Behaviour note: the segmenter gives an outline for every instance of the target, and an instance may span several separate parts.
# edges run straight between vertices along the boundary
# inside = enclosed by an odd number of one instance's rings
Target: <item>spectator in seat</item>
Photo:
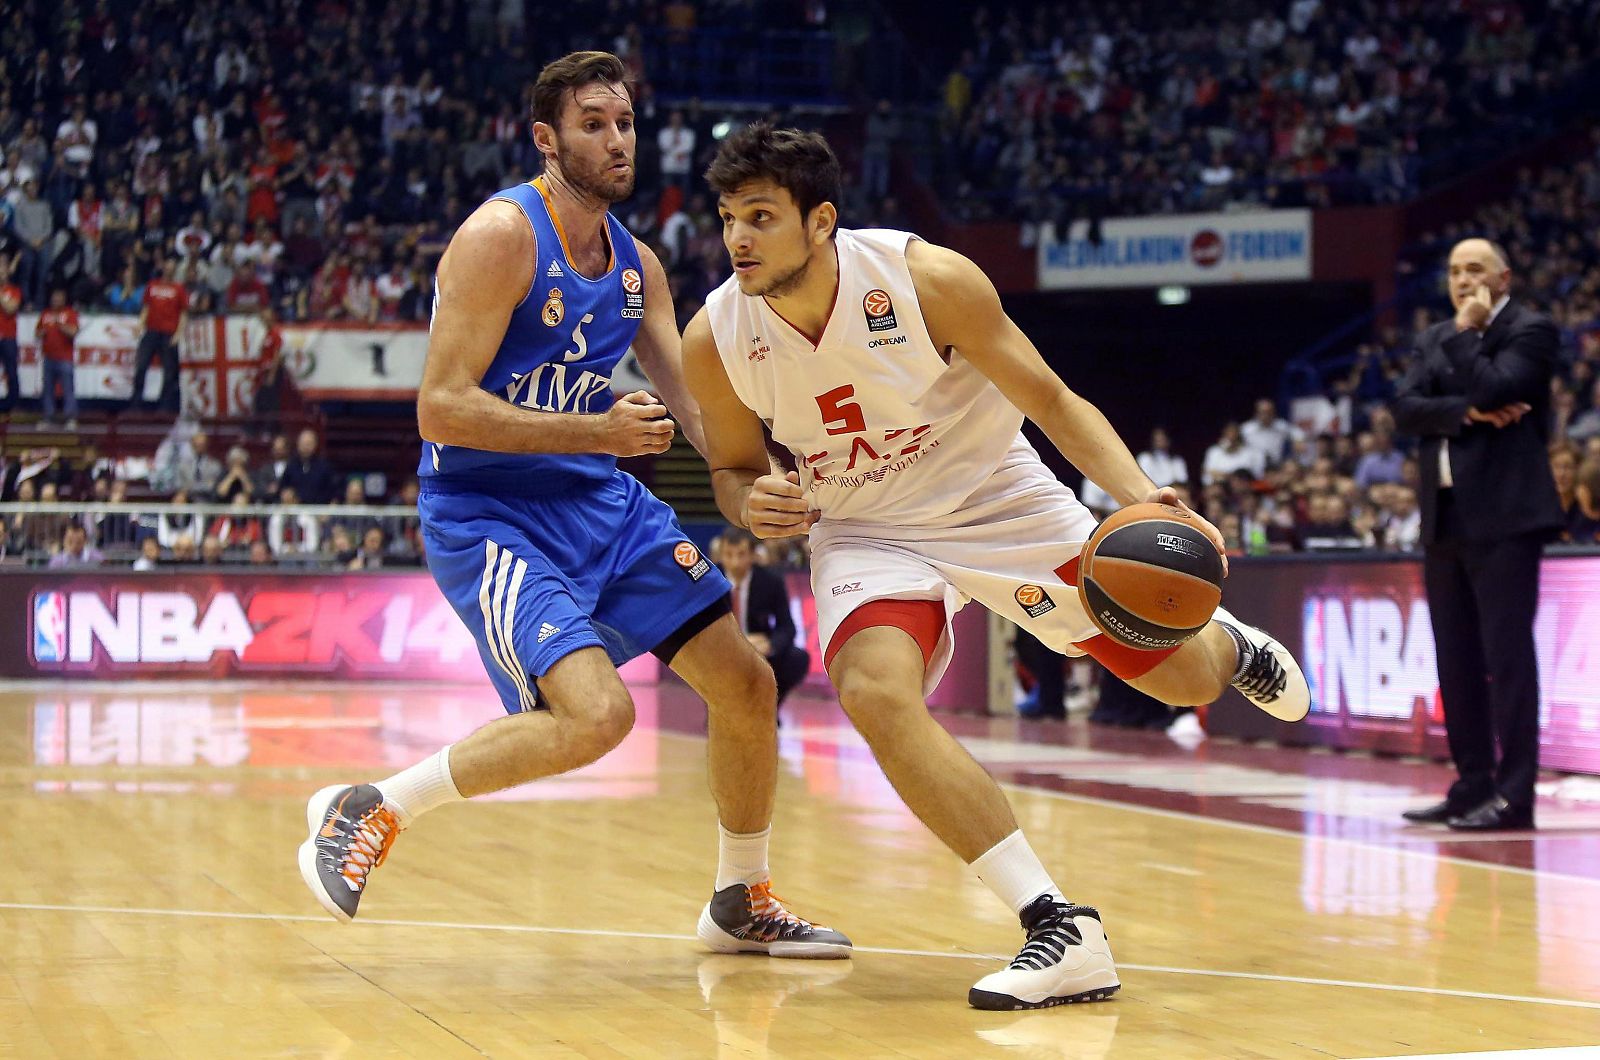
[[[1292,424],[1278,416],[1274,402],[1263,397],[1256,402],[1254,416],[1241,425],[1240,432],[1245,445],[1261,453],[1265,465],[1274,466],[1282,462],[1290,452],[1290,447],[1299,432]]]
[[[755,563],[755,537],[745,530],[731,527],[719,536],[718,560],[733,586],[732,596],[734,617],[749,641],[767,660],[775,675],[779,703],[804,680],[810,665],[810,654],[796,643],[796,629],[790,609],[788,595],[781,575]]]
[[[269,502],[277,499],[282,478],[290,463],[290,445],[287,436],[278,433],[271,439],[269,457],[254,473],[252,480],[252,493],[258,499]]]
[[[1256,479],[1264,473],[1265,461],[1261,451],[1244,444],[1240,425],[1236,422],[1230,422],[1224,425],[1219,441],[1207,449],[1202,466],[1202,479],[1205,484],[1223,482],[1236,470],[1246,470]]]
[[[161,552],[161,547],[156,537],[147,535],[140,540],[138,557],[133,561],[132,569],[136,571],[148,571],[157,569],[162,561]]]
[[[1185,458],[1172,452],[1170,436],[1165,428],[1157,427],[1152,430],[1149,448],[1137,456],[1137,461],[1144,472],[1158,485],[1170,485],[1187,484],[1190,480]]]
[[[337,487],[336,478],[330,463],[318,453],[319,439],[314,429],[306,428],[298,434],[295,455],[283,472],[280,483],[284,486],[292,486],[303,504],[327,504],[333,501]]]
[[[243,496],[247,502],[252,499],[254,491],[253,483],[248,467],[249,453],[241,446],[233,446],[227,451],[225,471],[218,480],[214,492],[216,500],[221,503],[231,503],[236,496]]]
[[[53,569],[67,567],[99,566],[103,561],[103,556],[100,551],[89,544],[86,530],[80,522],[74,520],[66,524],[63,531],[59,550],[50,558],[48,566]]]
[[[310,515],[275,513],[269,517],[267,525],[267,541],[274,554],[279,556],[302,555],[314,555],[320,546],[321,533],[317,519]],[[291,506],[302,503],[293,484],[286,484],[281,487],[277,500],[280,505]]]

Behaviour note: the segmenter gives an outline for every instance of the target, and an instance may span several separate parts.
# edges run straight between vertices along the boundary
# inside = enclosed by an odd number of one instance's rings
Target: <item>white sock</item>
[[[1033,851],[1022,832],[1018,830],[1003,839],[970,864],[972,868],[984,884],[1017,913],[1043,894],[1048,894],[1059,901],[1064,901],[1063,895]]]
[[[719,891],[736,883],[750,885],[769,878],[768,849],[771,828],[749,834],[738,834],[730,832],[719,824],[719,853],[715,890]]]
[[[451,776],[449,761],[450,746],[446,746],[435,754],[392,776],[376,783],[386,806],[397,814],[403,827],[408,827],[415,817],[444,804],[463,800]]]

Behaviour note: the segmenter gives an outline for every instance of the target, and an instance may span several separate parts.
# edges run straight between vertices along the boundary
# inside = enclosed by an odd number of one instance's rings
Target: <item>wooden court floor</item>
[[[135,684],[19,685],[0,692],[0,1057],[1067,1057],[1380,1057],[1600,1044],[1600,882],[1592,875],[1493,866],[1367,842],[1011,786],[1018,817],[1070,896],[1101,907],[1125,985],[1113,1002],[1020,1014],[980,1013],[965,1006],[966,988],[1020,944],[1014,919],[902,808],[838,715],[822,707],[799,712],[786,724],[774,856],[775,886],[800,912],[851,933],[860,949],[850,962],[788,962],[704,954],[691,937],[714,870],[714,820],[691,703],[680,688],[638,690],[640,726],[610,758],[578,774],[433,813],[401,837],[351,926],[328,920],[304,889],[294,865],[306,795],[327,782],[378,778],[493,716],[480,688]],[[981,759],[1017,764],[1043,751],[993,738],[974,742]]]

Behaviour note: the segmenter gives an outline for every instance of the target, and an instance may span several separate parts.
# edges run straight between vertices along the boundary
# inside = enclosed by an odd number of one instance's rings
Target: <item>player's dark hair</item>
[[[601,51],[578,51],[549,63],[542,69],[533,89],[531,119],[558,128],[562,105],[567,95],[582,87],[595,83],[620,84],[626,89],[631,102],[633,94],[632,86],[628,83],[626,66],[615,54]]]
[[[730,135],[722,143],[714,160],[704,174],[708,184],[718,195],[725,195],[752,181],[766,180],[788,191],[798,206],[803,219],[824,202],[839,203],[841,176],[839,161],[821,134],[790,128],[775,128],[767,122],[756,122]]]

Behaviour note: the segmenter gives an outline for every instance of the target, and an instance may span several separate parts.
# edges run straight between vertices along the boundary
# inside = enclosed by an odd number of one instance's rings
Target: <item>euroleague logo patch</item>
[[[644,301],[642,279],[638,270],[627,268],[621,272],[621,284],[624,294],[624,304],[620,313],[621,317],[635,319],[642,318]]]
[[[869,331],[876,332],[895,329],[897,325],[890,296],[882,289],[873,289],[864,296],[863,307]]]
[[[552,288],[542,310],[542,318],[546,326],[553,327],[559,325],[564,318],[565,314],[562,291],[557,288]]]
[[[697,582],[709,572],[710,564],[700,553],[698,549],[690,542],[680,542],[674,547],[673,556],[675,561],[693,581]]]
[[[1056,605],[1042,586],[1030,583],[1022,585],[1016,590],[1014,595],[1017,602],[1031,618],[1037,618],[1054,609]]]

